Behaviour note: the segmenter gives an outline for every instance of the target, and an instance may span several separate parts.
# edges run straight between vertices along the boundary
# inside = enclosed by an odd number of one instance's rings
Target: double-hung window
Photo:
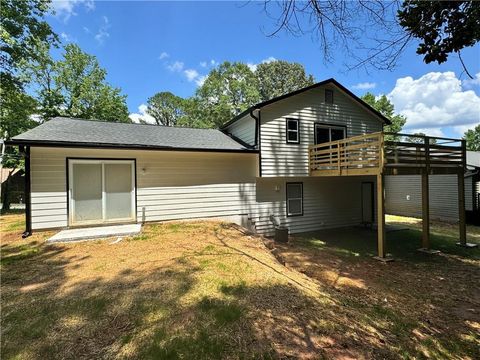
[[[315,144],[320,144],[333,141],[344,139],[346,136],[346,128],[342,126],[336,126],[320,124],[315,124]]]
[[[303,183],[299,182],[291,183],[286,183],[286,198],[287,212],[287,216],[298,216],[303,215]]]
[[[299,119],[287,118],[286,121],[286,142],[288,143],[299,144],[300,142],[300,123]]]

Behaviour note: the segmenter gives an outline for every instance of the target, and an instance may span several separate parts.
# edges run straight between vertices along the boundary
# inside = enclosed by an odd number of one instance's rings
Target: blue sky
[[[128,95],[127,102],[131,112],[142,115],[147,98],[160,91],[169,91],[184,97],[192,95],[199,83],[212,67],[225,60],[256,64],[273,58],[301,63],[318,81],[333,77],[360,96],[369,90],[375,94],[386,94],[391,98],[399,112],[408,115],[407,131],[421,130],[432,135],[458,136],[465,130],[480,122],[480,45],[463,51],[463,58],[472,74],[479,74],[473,82],[463,75],[459,61],[454,56],[445,65],[425,64],[412,48],[407,50],[394,71],[362,70],[347,72],[344,63],[348,61],[342,51],[336,51],[333,63],[325,64],[318,44],[308,35],[297,37],[283,33],[271,38],[265,34],[274,28],[272,22],[262,10],[262,3],[250,2],[207,2],[111,1],[75,0],[53,2],[57,14],[48,16],[48,21],[65,42],[75,42],[85,51],[96,56],[108,73],[108,80],[112,85],[121,87],[124,94]]]

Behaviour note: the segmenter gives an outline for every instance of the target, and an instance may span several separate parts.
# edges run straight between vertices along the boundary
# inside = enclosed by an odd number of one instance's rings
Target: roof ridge
[[[137,123],[133,122],[129,123],[125,122],[120,122],[112,121],[97,119],[88,119],[72,117],[60,116],[56,116],[47,121],[58,119],[77,121],[90,122],[104,123],[124,125],[130,125],[147,126],[167,128],[183,129],[202,130],[214,131],[218,131],[224,133],[218,128],[199,128],[188,126],[170,126],[153,124],[145,123]]]

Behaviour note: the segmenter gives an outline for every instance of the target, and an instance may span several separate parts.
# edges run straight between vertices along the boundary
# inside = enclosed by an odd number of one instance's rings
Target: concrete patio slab
[[[112,237],[129,236],[138,234],[141,230],[141,224],[128,224],[126,225],[119,225],[96,227],[83,228],[63,230],[48,239],[47,242],[71,242],[95,239],[107,238]]]

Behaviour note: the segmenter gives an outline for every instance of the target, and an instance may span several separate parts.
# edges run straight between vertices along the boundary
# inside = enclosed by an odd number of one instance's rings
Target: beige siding
[[[253,146],[255,145],[255,130],[256,126],[255,121],[250,115],[246,115],[229,126],[225,129],[227,133],[229,133],[246,143]]]
[[[382,130],[382,122],[352,99],[333,87],[326,85],[334,91],[334,104],[324,104],[324,86],[311,90],[264,107],[261,111],[261,147],[262,177],[289,176],[308,176],[308,145],[314,143],[314,123],[318,122],[339,125],[347,126],[347,136],[353,136]],[[300,144],[286,144],[286,122],[287,117],[300,118]]]
[[[331,178],[323,177],[319,178],[305,177],[284,177],[282,178],[257,178],[257,212],[252,215],[257,231],[269,235],[273,234],[274,229],[269,217],[273,214],[279,220],[281,224],[288,227],[291,233],[296,233],[337,227],[357,225],[362,222],[361,195],[361,181],[375,181],[375,177],[347,177]],[[286,182],[302,182],[304,195],[304,214],[299,216],[286,217]]]
[[[137,217],[140,222],[144,207],[147,221],[194,218],[239,216],[252,212],[251,208],[255,201],[256,154],[233,154],[145,151],[35,148],[31,148],[32,215],[32,229],[40,229],[67,226],[66,157],[113,158],[135,158],[137,162]]]
[[[397,176],[386,176],[385,187],[386,185],[386,212],[390,214],[406,216],[421,217],[422,212],[421,205],[421,176],[417,175],[401,175]],[[432,219],[452,221],[458,221],[458,198],[457,175],[432,175],[429,177],[430,201],[430,215]],[[466,177],[465,182],[465,206],[466,210],[472,210],[472,183]]]

